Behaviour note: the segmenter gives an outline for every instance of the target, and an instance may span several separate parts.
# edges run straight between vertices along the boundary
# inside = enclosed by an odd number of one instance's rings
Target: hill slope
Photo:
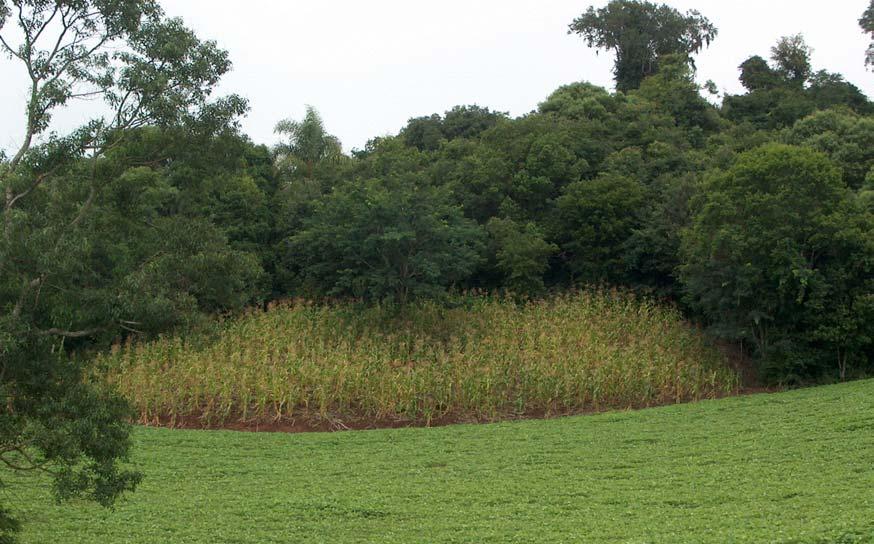
[[[141,489],[111,513],[89,505],[53,506],[29,477],[4,475],[12,487],[4,491],[29,520],[23,542],[101,543],[440,542],[803,543],[874,543],[874,380],[777,394],[730,398],[633,412],[487,425],[336,433],[286,434],[138,429],[135,463],[148,474]]]

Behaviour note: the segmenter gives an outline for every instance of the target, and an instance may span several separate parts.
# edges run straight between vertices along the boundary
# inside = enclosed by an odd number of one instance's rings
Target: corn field
[[[128,341],[97,357],[93,379],[125,396],[134,406],[142,424],[213,426],[234,423],[300,420],[429,424],[446,421],[479,421],[675,403],[724,395],[738,388],[738,378],[719,351],[673,309],[620,292],[591,290],[576,292],[521,304],[498,297],[468,297],[463,307],[451,308],[424,302],[399,312],[394,308],[289,301],[218,324],[213,334],[163,338],[149,342]]]

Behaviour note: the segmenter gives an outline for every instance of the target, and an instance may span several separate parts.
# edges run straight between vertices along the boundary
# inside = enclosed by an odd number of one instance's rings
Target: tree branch
[[[24,301],[31,289],[38,286],[41,282],[43,278],[37,278],[30,281],[24,280],[21,294],[13,310],[12,315],[17,318],[21,313],[23,307]]]
[[[13,49],[10,46],[2,35],[0,35],[0,44],[13,56],[20,60],[24,61],[23,57],[20,53]]]
[[[94,334],[106,330],[106,327],[97,327],[93,328],[76,331],[71,331],[55,328],[37,331],[38,334],[42,336],[59,336],[67,338],[81,338],[93,335]]]
[[[42,24],[40,28],[37,32],[32,39],[32,43],[36,43],[36,42],[45,30],[49,25],[60,10],[60,5],[56,4],[52,13],[46,21]]]
[[[15,446],[0,452],[0,459],[5,465],[14,470],[21,471],[30,471],[39,470],[49,472],[45,467],[49,464],[48,459],[38,463],[33,457],[26,453],[25,449],[19,446]],[[24,466],[17,464],[6,458],[7,453],[15,453],[21,457],[27,462],[28,466]]]
[[[5,208],[7,214],[17,201],[26,196],[34,190],[48,177],[57,169],[53,168],[52,170],[40,174],[34,181],[29,188],[7,200]]]

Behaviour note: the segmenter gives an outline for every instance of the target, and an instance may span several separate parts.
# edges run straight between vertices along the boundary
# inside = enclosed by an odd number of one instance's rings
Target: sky
[[[217,89],[218,94],[236,93],[248,98],[251,110],[242,121],[243,131],[257,143],[273,144],[279,141],[272,128],[283,118],[301,118],[308,103],[320,111],[329,131],[341,139],[345,149],[362,148],[371,137],[396,133],[409,118],[443,112],[458,104],[475,104],[519,116],[532,110],[560,85],[584,80],[612,89],[612,54],[588,49],[580,37],[567,34],[567,25],[590,5],[601,8],[607,0],[442,0],[438,3],[403,0],[247,0],[163,0],[167,15],[181,17],[202,39],[212,39],[229,51],[234,67]],[[865,70],[864,56],[869,40],[856,23],[870,0],[667,0],[680,11],[697,9],[719,27],[717,40],[697,56],[698,81],[713,80],[722,92],[741,93],[737,66],[754,53],[765,57],[780,36],[802,33],[813,50],[812,66],[839,73],[874,98],[874,72]],[[20,66],[5,58],[0,59],[0,148],[9,150],[19,143],[23,129],[27,79]],[[57,116],[52,127],[60,132],[78,125],[100,109],[93,103],[76,104]]]

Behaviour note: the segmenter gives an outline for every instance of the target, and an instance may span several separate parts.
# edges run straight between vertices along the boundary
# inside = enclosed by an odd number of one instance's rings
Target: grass
[[[142,487],[111,512],[86,504],[55,506],[34,477],[2,474],[8,485],[1,499],[27,518],[23,543],[270,543],[303,542],[456,543],[467,542],[720,543],[872,543],[874,535],[874,380],[861,382],[774,394],[731,398],[660,408],[540,421],[335,433],[283,434],[138,428],[134,464],[146,472]]]
[[[506,299],[470,297],[464,306],[452,309],[424,303],[397,316],[391,308],[317,305],[294,301],[223,323],[213,337],[173,337],[145,344],[125,344],[98,358],[96,380],[117,390],[137,408],[141,424],[225,425],[232,422],[292,420],[371,423],[480,421],[665,404],[721,396],[738,388],[738,375],[729,369],[723,356],[673,309],[612,291],[584,291],[520,305]]]

